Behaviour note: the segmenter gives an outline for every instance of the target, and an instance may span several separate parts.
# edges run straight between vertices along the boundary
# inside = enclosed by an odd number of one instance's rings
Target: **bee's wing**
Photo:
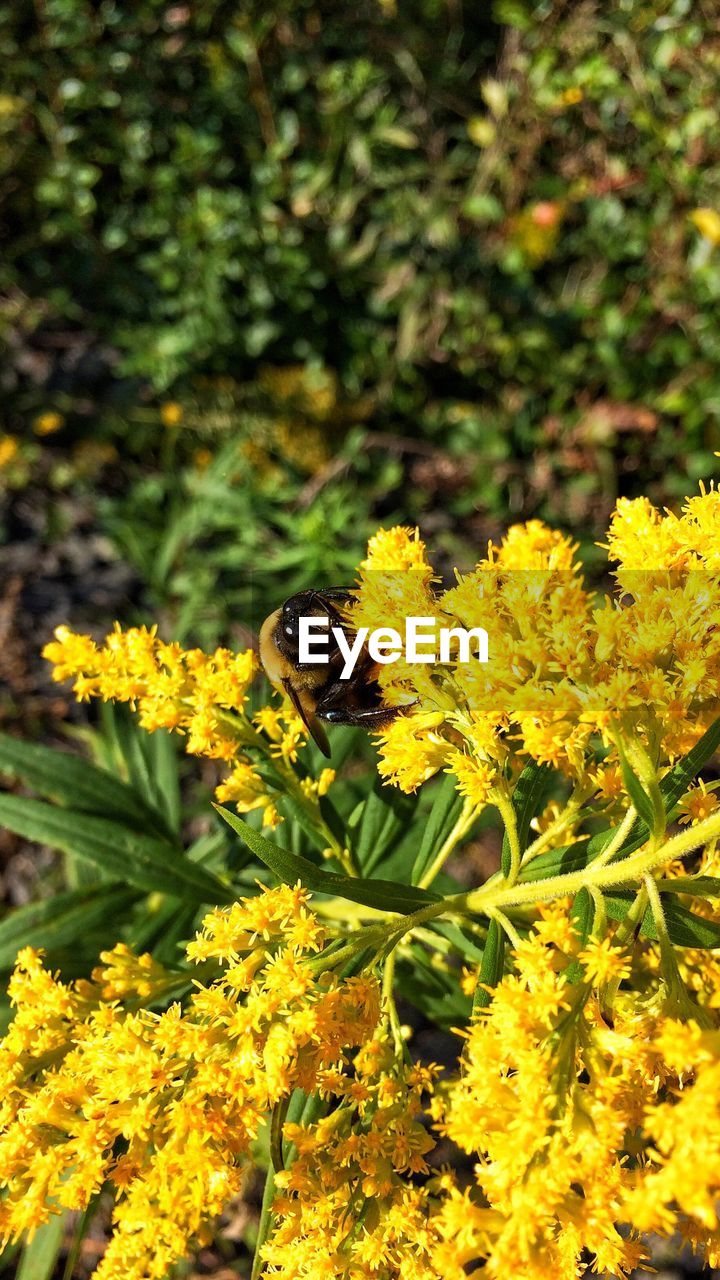
[[[331,752],[327,736],[323,727],[310,707],[306,706],[299,693],[288,679],[283,679],[282,684],[295,709],[321,751],[326,758],[330,758]]]

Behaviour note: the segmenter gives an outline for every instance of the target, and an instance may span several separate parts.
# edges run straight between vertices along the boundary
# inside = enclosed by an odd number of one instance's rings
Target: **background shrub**
[[[673,496],[704,471],[718,439],[719,152],[716,93],[720,49],[707,13],[683,0],[573,4],[503,0],[493,6],[372,3],[177,4],[91,5],[81,0],[51,0],[40,8],[2,6],[2,51],[10,69],[0,103],[3,138],[0,215],[6,251],[0,278],[3,329],[11,357],[5,376],[11,433],[51,402],[67,414],[69,434],[104,431],[113,412],[149,394],[209,399],[198,379],[228,378],[244,389],[258,387],[261,368],[306,365],[334,381],[370,428],[424,436],[464,461],[443,502],[459,518],[538,513],[580,530],[601,520],[618,490]],[[331,453],[344,428],[323,424]]]

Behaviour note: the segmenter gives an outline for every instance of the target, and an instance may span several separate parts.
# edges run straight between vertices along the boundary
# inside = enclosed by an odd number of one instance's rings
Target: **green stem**
[[[611,865],[597,866],[593,863],[581,870],[552,877],[528,884],[504,884],[486,886],[432,903],[412,914],[390,922],[361,929],[346,945],[328,954],[322,953],[308,964],[315,975],[344,963],[368,948],[386,948],[421,924],[442,915],[482,914],[491,917],[498,912],[576,894],[583,888],[593,891],[640,882],[646,875],[662,865],[681,857],[720,834],[720,814],[714,814],[695,826],[674,836],[659,848],[653,846]],[[619,941],[619,929],[614,937]]]
[[[251,1280],[259,1280],[264,1268],[264,1261],[261,1256],[261,1251],[268,1237],[272,1223],[272,1206],[275,1190],[275,1172],[271,1164],[267,1172],[264,1190],[259,1224],[251,1275]]]
[[[458,819],[436,856],[419,881],[419,888],[427,888],[433,881],[456,846],[470,829],[483,806],[474,805],[470,801],[466,801]]]
[[[605,902],[603,895],[598,888],[594,886],[589,886],[589,891],[593,900],[594,906],[593,935],[596,937],[603,937],[606,931],[607,923],[607,916]]]
[[[636,811],[631,804],[610,842],[593,861],[592,866],[596,868],[606,865],[614,856],[617,851],[621,848],[634,823],[637,816]]]
[[[666,917],[656,882],[652,875],[648,874],[644,877],[643,882],[651,910],[659,943],[662,969],[669,989],[674,995],[679,995],[684,986],[680,973],[674,948],[668,932]]]
[[[510,865],[504,883],[509,886],[513,886],[516,882],[519,874],[521,863],[521,852],[517,827],[517,820],[514,806],[509,795],[499,789],[493,792],[492,799],[500,813],[503,820],[510,850]]]
[[[383,1007],[387,1015],[392,1033],[396,1055],[401,1058],[404,1056],[404,1042],[394,997],[394,983],[396,951],[393,947],[385,962],[382,987],[382,997]]]
[[[668,995],[670,1011],[684,1020],[690,1018],[707,1028],[712,1025],[712,1020],[707,1010],[696,1004],[682,979],[674,947],[668,931],[666,918],[659,891],[654,878],[649,874],[644,877],[644,884],[652,912],[660,948],[661,967]]]
[[[369,948],[382,949],[400,939],[407,933],[426,921],[444,914],[462,913],[466,908],[467,894],[461,894],[431,904],[408,916],[397,918],[384,924],[361,929],[346,945],[328,955],[324,952],[308,962],[309,968],[317,975],[327,969],[334,968],[353,958],[360,952]]]
[[[575,894],[585,887],[608,888],[639,881],[648,873],[665,864],[671,862],[720,835],[720,814],[714,814],[692,828],[673,837],[659,847],[642,850],[614,864],[598,866],[594,863],[581,870],[552,877],[529,884],[482,887],[462,896],[468,909],[486,914],[497,908],[516,907]],[[460,899],[455,899],[456,909]]]
[[[519,934],[510,921],[501,911],[494,911],[491,918],[496,920],[508,937],[512,945],[516,948],[521,944],[522,940]]]
[[[561,834],[572,825],[580,812],[585,801],[595,790],[594,785],[582,787],[578,786],[569,798],[564,810],[548,826],[523,852],[521,862],[523,867],[542,852]]]

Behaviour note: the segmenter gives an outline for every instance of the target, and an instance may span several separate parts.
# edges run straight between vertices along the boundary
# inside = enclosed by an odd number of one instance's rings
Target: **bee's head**
[[[332,622],[333,609],[323,598],[322,594],[312,589],[297,593],[288,599],[280,610],[275,635],[276,644],[281,653],[291,661],[297,661],[299,653],[299,629],[301,617],[329,617]]]

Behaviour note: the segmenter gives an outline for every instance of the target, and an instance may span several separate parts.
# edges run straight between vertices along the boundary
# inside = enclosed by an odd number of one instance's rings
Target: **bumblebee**
[[[397,710],[382,705],[381,692],[377,678],[378,666],[364,648],[349,679],[339,679],[344,659],[331,631],[331,627],[339,627],[350,636],[351,630],[340,609],[352,600],[352,594],[341,587],[298,592],[265,619],[260,631],[259,642],[260,661],[269,680],[277,689],[287,694],[317,745],[327,758],[331,754],[326,732],[321,722],[358,726],[379,730],[387,726],[397,715]],[[299,621],[301,617],[327,617],[329,634],[328,661],[301,663],[299,659]]]

